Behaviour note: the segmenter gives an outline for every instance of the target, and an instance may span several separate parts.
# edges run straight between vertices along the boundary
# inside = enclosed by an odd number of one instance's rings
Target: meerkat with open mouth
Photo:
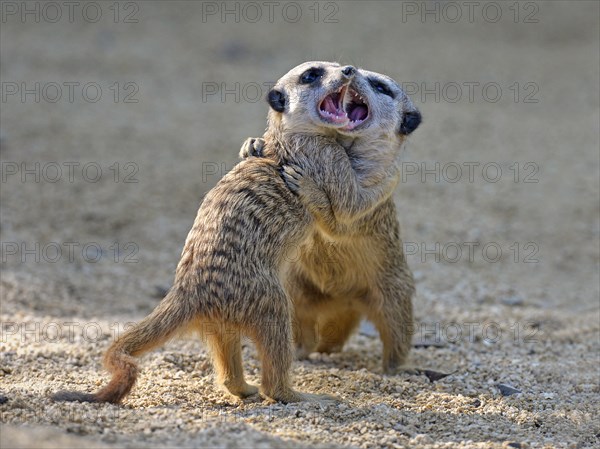
[[[351,84],[324,97],[316,111],[297,109],[281,110],[282,116],[291,115],[295,122],[303,123],[316,114],[335,125],[335,139],[344,147],[361,186],[368,189],[381,185],[390,190],[370,206],[341,217],[328,207],[329,200],[336,202],[345,186],[341,184],[321,189],[314,182],[314,174],[304,178],[300,173],[307,173],[304,167],[294,166],[294,181],[291,188],[315,217],[317,224],[311,238],[304,242],[290,271],[287,288],[294,301],[294,334],[298,357],[302,358],[313,352],[339,352],[364,316],[375,323],[383,343],[383,371],[389,374],[403,367],[410,349],[413,326],[412,307],[414,281],[403,252],[399,223],[391,194],[399,175],[399,157],[404,138],[418,127],[422,118],[397,83],[385,75],[359,69]],[[269,126],[263,139],[248,139],[241,148],[240,156],[275,157],[269,142],[283,138]],[[315,147],[312,151],[316,154],[321,148]],[[294,85],[283,86],[293,91]]]
[[[355,95],[369,96],[362,81],[350,92],[348,87],[357,74],[355,68],[331,63],[311,62],[296,67],[281,78],[268,96],[270,107],[265,152],[271,154],[272,158],[248,158],[237,165],[205,196],[184,246],[176,271],[174,285],[152,313],[121,335],[107,350],[103,362],[113,376],[109,383],[96,393],[60,392],[53,395],[54,400],[120,403],[135,385],[139,370],[135,358],[164,343],[179,332],[196,330],[208,341],[219,382],[234,396],[245,397],[257,393],[260,389],[245,382],[241,353],[241,336],[248,336],[255,342],[261,361],[260,394],[267,399],[276,401],[331,400],[331,396],[302,393],[291,388],[290,374],[293,355],[292,337],[293,297],[296,293],[287,291],[288,278],[294,275],[293,254],[315,236],[317,228],[329,225],[333,229],[332,217],[343,226],[361,216],[369,215],[375,205],[385,202],[396,182],[395,169],[382,174],[381,182],[362,186],[360,173],[354,170],[349,156],[334,138],[338,129],[347,127],[352,134],[369,121],[368,114],[357,126],[330,114],[342,116],[342,108],[360,107]],[[327,210],[330,215],[321,218],[304,205],[301,195],[293,194],[296,185],[301,193],[310,179],[310,187],[325,192],[311,207]],[[400,129],[414,109],[406,103],[410,109],[402,108],[390,114],[390,126]],[[379,114],[373,108],[369,114]]]

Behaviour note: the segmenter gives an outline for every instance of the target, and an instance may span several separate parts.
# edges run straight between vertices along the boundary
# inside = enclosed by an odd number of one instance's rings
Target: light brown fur
[[[315,184],[313,176],[306,178],[299,176],[296,190],[304,204],[316,218],[317,226],[310,239],[303,244],[297,263],[293,263],[288,281],[288,289],[293,299],[295,312],[294,331],[297,355],[302,358],[315,351],[328,353],[340,351],[363,317],[373,322],[378,330],[383,344],[383,371],[392,374],[405,364],[412,340],[412,297],[414,293],[414,281],[403,252],[399,224],[391,195],[398,173],[398,155],[405,133],[397,133],[390,126],[393,120],[381,113],[373,129],[356,137],[340,132],[334,137],[346,148],[359,182],[363,187],[389,189],[388,195],[380,195],[381,201],[371,201],[371,209],[360,212],[355,210],[347,216],[340,216],[327,207],[327,198],[339,198],[345,186],[328,184],[324,190]],[[268,129],[263,139],[248,139],[242,149],[241,155],[253,154],[270,158],[269,144],[272,129]],[[395,98],[407,110],[411,110],[411,103],[405,99]],[[363,78],[385,76],[359,70]]]
[[[56,400],[69,400],[120,403],[133,387],[139,371],[134,358],[156,347],[183,330],[197,330],[209,341],[219,382],[233,395],[243,397],[254,394],[258,388],[246,383],[243,374],[240,343],[241,335],[249,336],[256,344],[262,364],[260,393],[267,399],[285,402],[332,399],[326,396],[309,395],[292,390],[290,376],[292,357],[292,320],[294,312],[288,279],[292,276],[292,253],[310,241],[321,221],[334,229],[338,218],[342,227],[345,220],[371,213],[372,205],[384,202],[392,190],[385,183],[394,178],[384,177],[382,185],[362,186],[345,149],[336,142],[330,125],[317,119],[302,124],[302,132],[291,122],[286,122],[286,115],[269,111],[269,129],[273,131],[267,142],[272,158],[249,158],[236,166],[206,195],[185,243],[172,288],[152,313],[116,340],[107,351],[103,362],[113,376],[110,382],[97,393],[59,392],[52,397]],[[280,80],[280,84],[291,83],[312,65],[318,64],[324,71],[319,87],[299,85],[298,92],[306,94],[286,98],[288,108],[314,106],[322,93],[333,92],[349,84],[354,74],[342,75],[340,65],[329,63],[306,63],[289,72]],[[339,197],[323,198],[314,206],[329,211],[321,218],[310,211],[294,193],[294,182],[303,187],[312,178],[310,186],[326,192],[327,186],[338,185]]]

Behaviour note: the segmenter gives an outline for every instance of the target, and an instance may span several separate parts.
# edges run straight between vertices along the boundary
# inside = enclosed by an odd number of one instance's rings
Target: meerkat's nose
[[[342,69],[342,74],[347,78],[352,78],[355,74],[357,69],[352,66],[347,66]]]

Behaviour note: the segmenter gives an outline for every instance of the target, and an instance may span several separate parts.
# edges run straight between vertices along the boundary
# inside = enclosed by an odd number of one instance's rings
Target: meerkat
[[[412,298],[414,294],[414,280],[406,261],[400,237],[400,228],[391,192],[365,214],[351,214],[346,217],[335,216],[327,205],[327,190],[320,190],[312,179],[296,176],[292,189],[315,216],[318,224],[315,228],[311,239],[304,241],[296,261],[291,268],[287,288],[294,301],[294,336],[298,358],[304,358],[312,352],[339,352],[364,316],[375,323],[383,343],[383,371],[389,374],[404,368],[412,337]],[[361,185],[366,188],[379,184],[390,176],[395,180],[399,173],[398,157],[405,137],[417,128],[421,121],[421,116],[396,82],[384,75],[359,69],[354,83],[361,81],[368,84],[371,121],[359,126],[360,133],[348,133],[344,127],[336,129],[335,139],[345,148]],[[267,144],[272,137],[269,128],[263,138],[248,138],[240,152],[240,156],[273,157],[273,152]],[[403,118],[398,128],[390,118],[397,111],[402,111]],[[294,167],[299,174],[303,171],[302,167]],[[387,182],[387,186],[393,188],[396,184]]]
[[[208,342],[219,383],[233,396],[245,397],[259,393],[266,399],[285,403],[306,400],[331,400],[331,396],[302,393],[291,388],[290,373],[293,356],[292,337],[292,295],[286,289],[292,266],[292,254],[314,234],[318,219],[292,190],[314,176],[314,186],[327,192],[327,204],[317,203],[339,219],[366,214],[391,191],[392,178],[384,175],[381,183],[363,186],[344,148],[334,140],[335,130],[344,128],[349,135],[360,135],[376,112],[369,103],[371,93],[362,79],[354,83],[357,72],[355,67],[323,62],[308,62],[294,68],[281,78],[267,96],[269,106],[267,148],[273,158],[249,158],[239,163],[206,194],[185,242],[172,287],[153,312],[114,341],[105,354],[104,365],[113,374],[110,382],[96,393],[60,392],[53,395],[53,400],[120,403],[133,387],[140,372],[135,358],[165,342],[180,332],[197,330]],[[249,336],[255,343],[261,360],[261,389],[245,382],[241,353],[241,335]],[[410,112],[401,108],[388,112],[390,125],[400,129]]]

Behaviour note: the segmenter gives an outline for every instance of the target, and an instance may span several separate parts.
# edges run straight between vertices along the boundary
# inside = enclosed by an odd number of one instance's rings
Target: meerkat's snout
[[[352,66],[347,66],[342,69],[342,73],[346,78],[351,79],[353,78],[356,73],[356,68],[355,68]]]

